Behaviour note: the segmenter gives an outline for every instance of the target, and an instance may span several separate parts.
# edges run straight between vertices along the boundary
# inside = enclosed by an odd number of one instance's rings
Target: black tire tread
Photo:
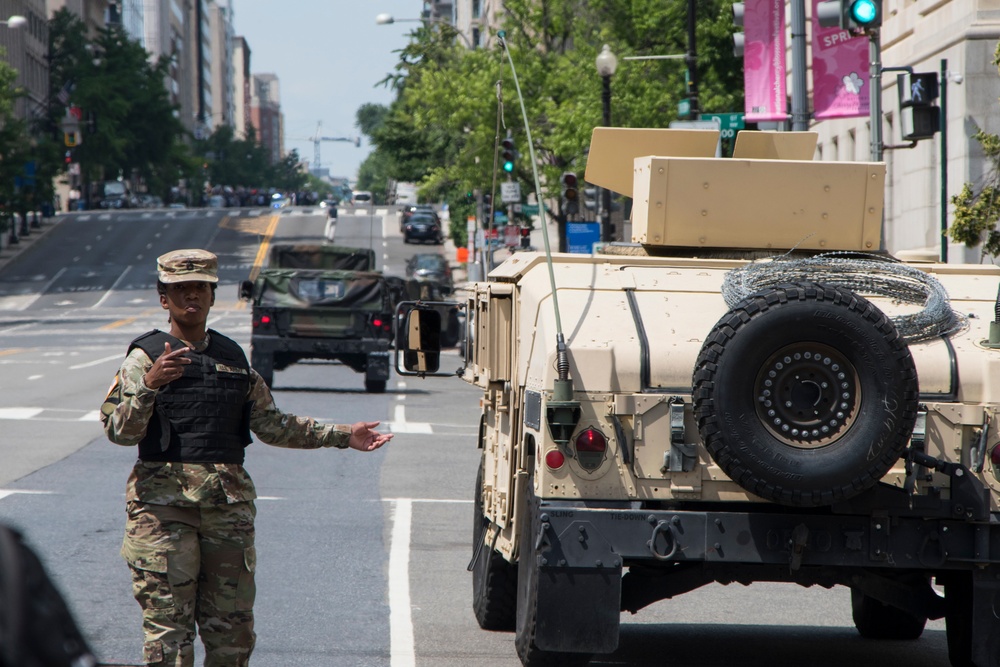
[[[742,463],[726,445],[720,426],[713,396],[718,365],[726,347],[748,323],[777,306],[795,301],[827,302],[841,307],[871,325],[891,345],[895,362],[910,356],[910,352],[889,318],[870,302],[847,289],[808,283],[777,286],[751,295],[733,307],[711,330],[698,357],[693,375],[693,398],[695,418],[705,446],[714,460],[733,481],[757,496],[784,504],[799,506],[827,505],[853,496],[874,485],[901,455],[907,440],[901,437],[896,447],[882,451],[881,456],[859,471],[853,479],[836,488],[807,491],[779,487],[757,476]],[[911,429],[916,417],[918,392],[916,371],[911,359],[908,364],[902,363],[908,370],[897,379],[906,386],[904,423]]]

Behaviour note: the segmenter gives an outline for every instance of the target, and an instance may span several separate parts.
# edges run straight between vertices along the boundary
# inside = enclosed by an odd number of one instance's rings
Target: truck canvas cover
[[[370,271],[375,269],[375,258],[374,251],[370,249],[326,244],[272,244],[268,265],[273,268],[357,271]]]
[[[281,308],[331,308],[357,310],[380,311],[385,308],[386,292],[384,278],[378,273],[350,271],[321,271],[298,269],[264,270],[260,275],[260,291],[256,305]]]

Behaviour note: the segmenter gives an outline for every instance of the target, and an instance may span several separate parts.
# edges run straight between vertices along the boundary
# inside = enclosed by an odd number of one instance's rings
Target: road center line
[[[412,516],[412,500],[403,498],[394,500],[394,517],[390,548],[388,593],[390,609],[390,667],[415,667],[415,651],[409,583],[409,559]]]

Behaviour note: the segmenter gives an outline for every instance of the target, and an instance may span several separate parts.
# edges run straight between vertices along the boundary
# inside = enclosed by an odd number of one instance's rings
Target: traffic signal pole
[[[869,75],[870,101],[869,105],[870,111],[871,162],[882,162],[883,152],[882,119],[882,93],[881,78],[882,74],[880,30],[876,29],[868,31],[870,67]]]

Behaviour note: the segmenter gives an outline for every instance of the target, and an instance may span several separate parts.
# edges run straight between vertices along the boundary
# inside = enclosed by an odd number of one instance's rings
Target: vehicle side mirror
[[[407,313],[403,334],[403,340],[401,346],[403,353],[403,365],[406,370],[418,373],[436,373],[440,367],[441,333],[441,316],[437,311],[418,308],[414,308]]]
[[[242,300],[248,301],[252,299],[254,285],[253,281],[245,280],[240,283],[239,290],[239,295]]]

